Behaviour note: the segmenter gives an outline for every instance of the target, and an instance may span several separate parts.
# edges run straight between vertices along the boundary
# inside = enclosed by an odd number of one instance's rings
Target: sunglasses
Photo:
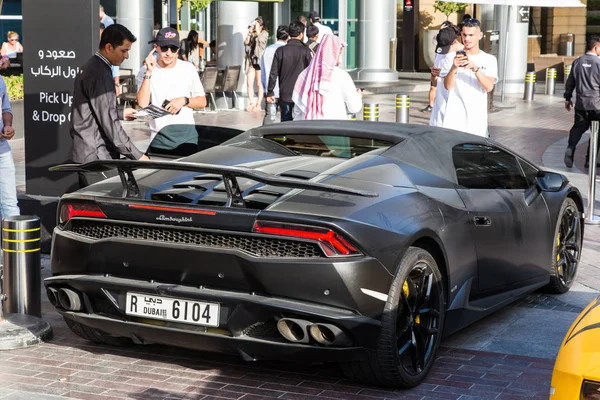
[[[160,46],[160,48],[162,52],[166,52],[170,49],[172,53],[176,53],[177,52],[179,48],[176,46],[172,45],[170,46]]]
[[[480,21],[474,18],[470,18],[463,21],[463,26],[470,27],[478,26],[479,27],[481,26]]]
[[[8,40],[12,42],[13,41],[18,41],[18,38],[13,38]]]

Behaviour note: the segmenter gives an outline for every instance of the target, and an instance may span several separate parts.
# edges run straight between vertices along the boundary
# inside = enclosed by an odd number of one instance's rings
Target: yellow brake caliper
[[[557,249],[561,248],[560,247],[560,233],[559,231],[557,238]],[[556,259],[557,263],[560,262],[560,255],[557,251],[557,254]],[[561,267],[560,264],[557,268],[559,273],[561,272]]]
[[[403,284],[403,288],[402,289],[404,294],[407,299],[409,295],[409,287],[407,282],[406,280]],[[420,322],[420,315],[417,315],[415,318],[415,321],[418,325]]]

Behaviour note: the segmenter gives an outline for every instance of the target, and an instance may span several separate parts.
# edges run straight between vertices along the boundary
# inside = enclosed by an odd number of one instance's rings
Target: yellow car
[[[562,344],[554,367],[550,392],[550,400],[574,399],[587,400],[600,400],[600,295],[584,309],[571,326]]]

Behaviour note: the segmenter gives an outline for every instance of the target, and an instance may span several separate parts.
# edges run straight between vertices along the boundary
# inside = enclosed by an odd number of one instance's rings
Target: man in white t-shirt
[[[319,30],[317,42],[320,43],[323,37],[323,35],[328,34],[333,35],[333,32],[331,28],[327,26],[320,23],[320,16],[318,12],[319,11],[310,11],[308,19],[309,19],[309,23],[317,27]]]
[[[483,36],[479,21],[475,19],[468,19],[463,22],[461,34],[464,47],[464,51],[457,51],[450,69],[444,80],[445,88],[449,91],[446,107],[446,112],[442,126],[448,128],[459,130],[489,138],[487,108],[487,93],[492,91],[497,80],[498,70],[496,57],[480,50],[479,43]]]
[[[153,42],[155,47],[148,55],[137,77],[138,88],[137,100],[140,107],[146,107],[150,104],[165,109],[172,114],[154,119],[149,122],[152,142],[148,151],[151,154],[163,154],[179,156],[185,156],[198,152],[198,137],[195,127],[193,108],[202,108],[206,106],[206,97],[198,73],[192,63],[178,59],[179,43],[179,36],[177,30],[169,27],[160,30]]]
[[[463,46],[458,39],[459,29],[456,25],[450,25],[440,30],[436,38],[437,43],[435,60],[434,65],[431,69],[432,75],[432,86],[435,85],[435,95],[431,111],[430,126],[443,126],[443,121],[445,116],[448,93],[444,86],[444,79],[450,70],[452,66],[456,51],[463,48]]]

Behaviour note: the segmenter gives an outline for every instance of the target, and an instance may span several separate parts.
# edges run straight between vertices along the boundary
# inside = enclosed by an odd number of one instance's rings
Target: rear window
[[[308,155],[343,158],[353,158],[375,150],[386,149],[394,144],[388,141],[366,138],[324,135],[290,135],[283,134],[279,135],[267,135],[262,138],[273,141],[283,146],[299,155]]]

